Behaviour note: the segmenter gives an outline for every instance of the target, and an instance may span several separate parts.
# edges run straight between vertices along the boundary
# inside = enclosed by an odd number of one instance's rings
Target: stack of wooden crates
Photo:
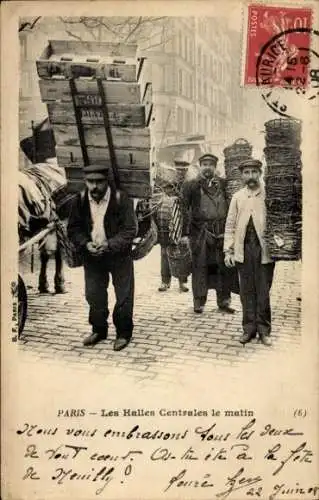
[[[55,139],[58,165],[65,167],[70,192],[75,192],[84,187],[83,166],[87,164],[114,164],[114,154],[116,160],[119,184],[120,188],[126,191],[131,198],[149,198],[151,194],[151,140],[149,127],[152,113],[152,88],[150,83],[139,84],[144,60],[136,56],[137,47],[133,45],[95,42],[67,41],[50,41],[37,62],[41,98],[47,105],[48,113]],[[111,136],[111,146],[106,133],[105,110]]]

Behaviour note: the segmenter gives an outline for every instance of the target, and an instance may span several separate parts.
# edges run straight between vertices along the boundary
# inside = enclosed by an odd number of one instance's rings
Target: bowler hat
[[[218,157],[214,155],[209,153],[205,153],[198,159],[199,163],[200,163],[205,160],[212,160],[216,165],[218,161]]]
[[[253,158],[248,158],[250,159],[243,160],[238,166],[239,170],[241,170],[241,171],[246,167],[255,168],[259,168],[257,169],[262,170],[262,162],[258,160]]]
[[[91,174],[100,174],[106,177],[107,177],[109,170],[109,169],[108,165],[104,164],[103,165],[95,164],[90,164],[92,165],[85,166],[83,169],[84,174],[87,176],[88,176]]]

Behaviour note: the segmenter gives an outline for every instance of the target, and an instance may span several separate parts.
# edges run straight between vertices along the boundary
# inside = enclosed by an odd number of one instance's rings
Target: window
[[[189,58],[188,51],[188,39],[186,36],[184,40],[185,44],[185,58],[188,62],[188,56]]]
[[[213,64],[213,77],[214,79],[218,79],[217,63],[217,61],[214,57]]]
[[[211,134],[211,118],[209,115],[207,118],[207,127],[205,132],[207,136],[210,136]]]
[[[152,79],[154,83],[154,90],[157,91],[161,91],[165,90],[164,85],[165,85],[164,78],[164,69],[161,65],[154,64],[152,68]]]
[[[189,96],[192,100],[194,96],[194,79],[192,75],[190,75],[190,96]]]
[[[189,60],[192,65],[194,61],[193,42],[192,39],[189,39]]]
[[[186,110],[185,111],[185,131],[186,133],[190,133],[192,130],[192,125],[191,120],[192,122],[192,116],[190,111]]]
[[[201,100],[201,81],[202,80],[198,79],[197,84],[197,100],[201,101],[199,100]]]
[[[179,47],[178,51],[179,55],[182,55],[182,33],[183,32],[179,31]]]
[[[190,76],[187,72],[185,75],[186,90],[185,88],[186,92],[185,93],[186,97],[190,97]]]
[[[26,36],[21,35],[20,38],[20,61],[21,63],[27,60],[27,40]]]
[[[204,82],[203,97],[204,102],[207,102],[208,100],[207,84],[205,83]]]
[[[203,56],[203,68],[206,73],[207,70],[207,57],[205,53]]]
[[[199,46],[198,49],[197,65],[200,66],[201,66],[201,61],[202,55],[201,46]]]
[[[179,95],[183,95],[183,71],[180,69],[178,72],[178,91]]]
[[[177,110],[177,123],[178,131],[183,131],[183,112],[182,108],[178,107]]]
[[[202,117],[200,113],[198,115],[198,130],[200,134],[202,131]]]
[[[173,83],[171,66],[167,65],[164,67],[165,83],[165,91],[170,92],[174,91],[173,90]]]

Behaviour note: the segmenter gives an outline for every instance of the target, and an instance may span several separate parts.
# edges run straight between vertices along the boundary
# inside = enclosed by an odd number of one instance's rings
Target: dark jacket
[[[203,225],[208,223],[211,227],[210,227],[216,235],[222,235],[224,231],[228,208],[226,193],[226,183],[225,179],[215,176],[215,191],[210,195],[216,200],[216,204],[214,214],[210,215],[205,214],[201,208],[202,190],[206,191],[205,181],[199,178],[185,182],[182,189],[182,204],[185,223],[185,232],[189,234],[193,232],[197,233],[197,230],[201,229]]]
[[[118,199],[115,192],[111,191],[110,201],[104,219],[104,226],[105,232],[108,242],[108,249],[107,254],[111,255],[126,254],[131,254],[133,240],[137,233],[137,221],[132,200],[128,198],[126,193],[122,191],[118,191],[119,194]],[[92,222],[87,189],[82,197],[80,192],[73,201],[71,208],[68,224],[68,235],[73,244],[85,253],[87,243],[91,241]]]

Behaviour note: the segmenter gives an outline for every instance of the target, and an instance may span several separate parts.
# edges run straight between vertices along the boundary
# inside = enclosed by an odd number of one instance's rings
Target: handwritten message
[[[32,482],[35,492],[41,483],[57,490],[57,498],[62,490],[75,492],[85,488],[86,496],[105,498],[110,496],[110,491],[140,485],[140,495],[143,491],[143,484],[152,483],[154,498],[181,498],[240,499],[244,498],[295,499],[319,499],[319,484],[313,484],[306,479],[314,476],[306,473],[315,466],[317,458],[311,443],[295,417],[292,425],[280,428],[270,422],[264,422],[256,417],[231,419],[211,417],[212,412],[207,412],[206,417],[201,417],[165,420],[148,416],[124,418],[113,412],[113,418],[102,418],[107,410],[96,411],[96,426],[85,427],[78,418],[66,418],[66,413],[60,410],[58,425],[50,428],[34,422],[21,422],[15,430],[20,455],[19,459],[20,475],[24,484]]]

